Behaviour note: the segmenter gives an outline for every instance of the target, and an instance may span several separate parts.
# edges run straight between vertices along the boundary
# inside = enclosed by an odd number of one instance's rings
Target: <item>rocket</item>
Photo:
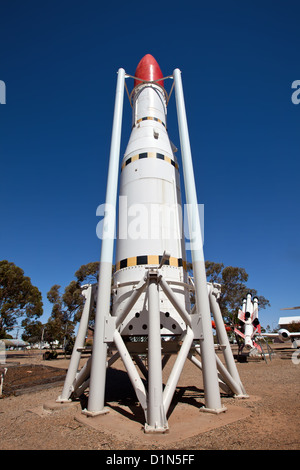
[[[165,78],[154,56],[147,54],[140,60],[133,77],[120,68],[118,74],[107,180],[100,262],[98,285],[86,285],[86,300],[63,390],[57,401],[64,402],[83,393],[89,387],[88,405],[82,413],[90,417],[107,413],[105,406],[106,370],[120,357],[145,415],[144,432],[163,433],[168,431],[167,416],[185,361],[190,359],[202,373],[205,399],[205,412],[222,413],[227,409],[222,405],[219,387],[224,386],[236,396],[245,396],[245,391],[238,374],[217,300],[219,292],[216,286],[207,284],[198,204],[180,69],[175,69],[171,75]],[[170,140],[167,128],[167,107],[173,87],[175,91],[182,166],[189,233],[189,246],[193,267],[193,281],[188,277],[180,181],[180,169],[175,147]],[[124,91],[125,87],[132,107],[131,134],[123,157],[120,162],[120,150]],[[95,302],[96,309],[92,356],[77,374],[91,309]],[[214,326],[222,343],[226,366],[216,357],[212,332],[211,309],[214,317]],[[173,353],[176,357],[168,378],[163,381],[163,369]],[[169,95],[164,86],[166,79],[174,80]],[[125,81],[128,77],[134,80],[130,96]],[[196,304],[191,308],[189,293],[195,291]],[[146,381],[142,381],[137,366],[145,377]],[[117,240],[114,239],[117,220]],[[195,354],[201,355],[201,362],[196,358]]]
[[[260,324],[258,318],[258,301],[257,297],[254,297],[252,302],[252,297],[250,293],[248,293],[246,298],[243,301],[242,310],[239,310],[238,315],[242,331],[237,328],[236,327],[234,331],[240,336],[244,338],[245,345],[248,350],[254,347],[261,350],[260,346],[254,342],[253,338],[257,333],[261,334],[261,329]]]
[[[187,286],[186,258],[181,215],[181,198],[179,174],[179,166],[174,152],[175,148],[169,138],[167,130],[167,96],[164,87],[163,74],[155,58],[148,53],[141,60],[136,69],[133,90],[131,94],[132,106],[132,128],[129,140],[121,165],[119,197],[119,223],[116,247],[115,271],[113,279],[113,316],[119,316],[122,312],[125,303],[132,291],[133,286],[140,280],[148,269],[159,266],[163,260],[161,270],[167,282],[177,283],[176,296],[182,307],[189,311],[189,293]],[[139,335],[148,334],[147,303],[143,293],[121,326],[122,334]],[[185,324],[164,292],[160,294],[160,326],[162,335],[179,335],[185,328]],[[168,254],[163,261],[164,253]]]

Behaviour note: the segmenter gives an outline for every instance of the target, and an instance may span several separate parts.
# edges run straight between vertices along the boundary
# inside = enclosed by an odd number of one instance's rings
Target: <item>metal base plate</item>
[[[168,425],[162,427],[152,426],[151,426],[146,423],[144,426],[144,430],[145,434],[164,434],[169,432],[169,428]]]
[[[96,416],[108,414],[110,410],[107,408],[103,408],[103,410],[99,411],[90,411],[86,409],[82,410],[82,414],[86,415],[88,417],[96,417]]]
[[[218,409],[214,409],[203,407],[200,408],[200,411],[203,412],[215,414],[219,414],[227,411],[227,407],[224,406]]]

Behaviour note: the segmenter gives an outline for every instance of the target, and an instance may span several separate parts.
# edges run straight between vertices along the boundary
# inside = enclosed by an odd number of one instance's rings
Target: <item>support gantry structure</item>
[[[167,417],[180,375],[188,358],[202,372],[205,404],[202,410],[213,413],[225,412],[226,408],[221,404],[221,389],[235,397],[247,397],[236,366],[218,302],[221,286],[207,281],[206,276],[201,227],[181,75],[181,71],[177,68],[169,78],[161,75],[146,77],[136,72],[135,76],[127,75],[122,67],[118,72],[105,204],[106,208],[112,208],[116,215],[120,164],[120,151],[124,90],[128,91],[125,80],[129,78],[135,78],[135,86],[129,98],[133,108],[133,126],[132,133],[121,167],[120,195],[148,203],[149,193],[158,200],[162,186],[169,199],[181,210],[178,178],[179,166],[167,134],[166,125],[166,107],[174,88],[175,93],[189,231],[190,235],[189,245],[193,270],[193,280],[187,275],[185,248],[183,244],[150,240],[142,245],[137,241],[117,239],[117,253],[114,261],[114,237],[116,226],[116,217],[112,217],[108,209],[104,215],[105,234],[102,238],[98,285],[83,285],[83,294],[86,300],[63,389],[57,401],[62,403],[76,399],[88,389],[88,404],[83,413],[92,417],[109,412],[105,402],[106,369],[121,357],[145,417],[144,432],[149,433],[163,433],[169,430]],[[80,371],[79,363],[84,346],[90,315],[94,304],[96,308],[92,354]],[[172,353],[177,356],[167,381],[163,384],[163,370]],[[222,362],[215,350],[212,323],[212,315],[223,358]],[[174,80],[169,96],[162,84],[165,79]],[[190,292],[194,292],[195,304],[191,305]],[[117,271],[112,275],[113,264]]]

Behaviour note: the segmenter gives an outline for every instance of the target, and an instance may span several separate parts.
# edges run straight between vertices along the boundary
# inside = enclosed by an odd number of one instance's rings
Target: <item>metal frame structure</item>
[[[105,393],[106,369],[121,357],[145,416],[144,432],[163,433],[168,430],[167,415],[186,359],[190,359],[202,371],[203,377],[205,404],[203,411],[219,413],[227,410],[221,403],[220,388],[237,397],[247,396],[238,374],[217,300],[220,293],[220,285],[207,283],[195,182],[180,70],[175,69],[171,78],[174,82],[186,199],[189,208],[188,219],[190,233],[194,233],[194,238],[191,242],[191,252],[194,275],[194,285],[187,288],[195,290],[196,305],[191,311],[187,311],[178,300],[175,292],[177,287],[176,283],[166,279],[164,272],[165,263],[170,259],[170,254],[165,252],[159,264],[146,269],[145,273],[139,281],[133,283],[131,292],[124,303],[120,316],[111,316],[110,305],[114,248],[115,218],[103,216],[108,235],[102,241],[98,286],[87,285],[84,289],[86,301],[63,390],[57,401],[64,402],[74,399],[81,395],[85,389],[89,388],[87,409],[82,411],[88,416],[96,416],[109,412],[105,405]],[[125,81],[128,76],[121,67],[118,72],[106,196],[106,204],[116,210],[124,89]],[[129,342],[120,332],[120,328],[138,300],[145,293],[148,304],[148,342]],[[162,295],[172,304],[184,326],[181,335],[162,342],[160,312],[160,299]],[[93,301],[97,302],[92,354],[83,368],[78,373],[78,367]],[[211,313],[213,313],[218,337],[224,354],[225,364],[216,356],[212,330]],[[171,354],[177,355],[174,365],[165,386],[163,386],[162,371]],[[139,373],[136,364],[147,379],[147,388]],[[147,354],[147,368],[141,358]]]

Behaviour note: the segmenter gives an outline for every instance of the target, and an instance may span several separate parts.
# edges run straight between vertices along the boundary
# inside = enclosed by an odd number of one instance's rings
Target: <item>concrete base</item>
[[[43,406],[44,410],[51,411],[57,411],[61,410],[65,408],[76,407],[80,407],[80,402],[78,401],[62,401],[64,402],[59,401],[55,400],[57,401],[49,401],[43,404]]]
[[[229,405],[227,407],[227,412],[218,414],[204,413],[198,413],[200,408],[183,403],[178,403],[167,420],[169,427],[168,432],[158,434],[156,433],[144,433],[143,413],[140,408],[140,413],[125,406],[118,405],[117,409],[111,408],[109,415],[97,416],[92,419],[82,413],[78,413],[74,418],[81,424],[89,426],[99,431],[104,431],[108,432],[118,440],[129,443],[137,441],[146,445],[152,444],[168,445],[214,429],[234,422],[249,417],[251,413],[250,409]]]

